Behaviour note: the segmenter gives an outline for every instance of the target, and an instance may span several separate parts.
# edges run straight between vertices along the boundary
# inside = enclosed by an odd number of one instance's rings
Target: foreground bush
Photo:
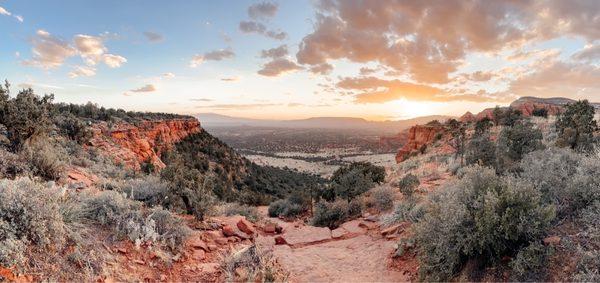
[[[422,279],[430,281],[444,281],[452,278],[468,259],[488,260],[492,261],[506,255],[515,253],[531,242],[541,238],[554,217],[554,206],[543,204],[540,193],[530,185],[510,177],[498,177],[492,169],[477,166],[465,168],[461,178],[447,187],[440,193],[431,197],[427,210],[428,212],[417,225],[415,229],[421,263],[420,271]]]
[[[253,206],[246,205],[235,203],[229,203],[221,206],[221,213],[226,216],[239,215],[243,216],[250,221],[255,222],[259,220],[260,216],[257,208]]]
[[[410,173],[406,175],[398,182],[398,187],[400,188],[400,192],[407,198],[411,197],[414,193],[416,189],[420,184],[418,177]]]
[[[544,281],[545,277],[548,258],[550,254],[550,251],[548,247],[539,242],[534,242],[519,251],[514,259],[509,263],[512,270],[512,276],[514,280],[522,282],[525,281]]]
[[[372,208],[380,212],[388,211],[393,208],[394,200],[395,196],[394,195],[394,190],[390,187],[385,186],[381,186],[373,189],[369,191],[369,196],[365,198],[365,203],[367,207]]]
[[[389,226],[403,222],[408,221],[414,223],[418,222],[422,219],[426,212],[424,204],[422,202],[418,202],[413,198],[402,201],[395,207],[393,212],[387,215],[382,218],[382,222],[383,226]]]
[[[362,212],[362,203],[358,200],[354,200],[350,202],[339,200],[331,203],[322,201],[316,204],[313,217],[311,221],[312,225],[320,227],[328,227],[333,230],[346,221],[360,216]]]
[[[112,191],[105,191],[98,196],[87,199],[84,204],[83,211],[84,217],[91,220],[96,221],[100,224],[112,228],[115,234],[118,239],[126,238],[134,242],[138,245],[145,242],[158,242],[167,246],[175,251],[182,247],[183,243],[189,232],[189,228],[180,220],[167,211],[160,208],[156,208],[146,211],[143,210],[141,203],[129,200],[119,193]]]
[[[58,190],[54,188],[45,187],[26,178],[13,181],[5,180],[0,180],[0,265],[6,266],[21,265],[29,257],[25,254],[25,250],[32,246],[34,250],[44,253],[44,250],[61,250],[65,242],[67,229],[62,217],[59,205],[60,194]]]

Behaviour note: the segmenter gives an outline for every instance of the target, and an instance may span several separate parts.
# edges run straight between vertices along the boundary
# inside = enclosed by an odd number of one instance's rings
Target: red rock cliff
[[[104,122],[92,125],[94,135],[91,141],[91,145],[105,152],[114,158],[116,162],[120,162],[133,169],[139,170],[144,162],[151,162],[156,168],[163,169],[165,165],[160,158],[161,153],[173,147],[175,143],[190,135],[201,131],[200,122],[194,118],[180,119],[143,121],[134,125],[127,123],[120,123],[110,127]]]
[[[414,151],[420,150],[424,146],[426,146],[434,142],[435,138],[438,133],[442,133],[444,129],[442,125],[417,125],[412,127],[408,131],[408,138],[407,142],[399,151],[396,156],[396,162],[399,163],[403,161]]]

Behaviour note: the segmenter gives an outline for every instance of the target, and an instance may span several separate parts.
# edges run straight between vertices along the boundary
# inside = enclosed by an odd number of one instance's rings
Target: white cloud
[[[72,71],[68,74],[70,78],[83,77],[87,77],[94,76],[96,73],[96,69],[92,67],[86,66],[75,66]]]
[[[236,55],[233,51],[226,49],[219,49],[221,50],[216,50],[208,52],[201,54],[195,55],[192,59],[190,63],[190,67],[194,68],[200,65],[205,61],[220,61],[226,59],[232,58]]]
[[[157,90],[156,86],[152,84],[147,84],[142,87],[135,89],[133,89],[129,91],[124,93],[125,96],[128,96],[133,94],[134,93],[144,93],[153,92]]]
[[[104,63],[109,67],[112,68],[117,68],[123,66],[121,65],[127,62],[127,59],[121,56],[112,54],[104,54],[102,58]]]
[[[24,18],[23,17],[19,15],[15,15],[14,17],[20,22],[22,22],[20,23],[24,22]]]
[[[0,7],[0,15],[4,15],[9,16],[12,14],[5,9],[6,8]]]

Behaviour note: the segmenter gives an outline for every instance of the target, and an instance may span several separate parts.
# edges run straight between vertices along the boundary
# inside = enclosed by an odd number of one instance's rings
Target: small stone
[[[555,246],[559,244],[561,240],[561,237],[557,236],[551,236],[543,239],[543,243],[546,245],[550,245]]]
[[[224,225],[222,228],[222,232],[224,236],[229,237],[234,236],[236,234],[234,228],[229,225]]]
[[[287,243],[287,242],[282,236],[279,236],[275,237],[275,244],[278,245],[286,245]]]
[[[255,230],[252,223],[248,221],[244,218],[243,218],[239,220],[236,225],[241,231],[249,235],[254,235],[256,231]]]
[[[133,262],[138,264],[141,265],[145,265],[145,262],[141,260],[137,259],[136,259],[134,260],[133,261]]]
[[[276,231],[276,224],[271,222],[268,223],[267,223],[263,226],[263,230],[265,233],[269,233],[274,234]]]
[[[219,238],[215,239],[215,242],[220,245],[224,245],[228,243],[228,240],[225,238]]]
[[[117,248],[116,251],[122,254],[127,254],[127,250],[124,248]]]
[[[160,279],[160,281],[166,281],[167,280],[167,276],[163,274],[161,274]]]
[[[400,228],[400,224],[398,224],[387,228],[381,231],[381,235],[384,236],[395,234],[399,229]]]

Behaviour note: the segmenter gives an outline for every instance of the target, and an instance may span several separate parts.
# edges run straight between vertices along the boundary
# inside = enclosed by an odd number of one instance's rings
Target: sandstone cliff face
[[[420,150],[424,146],[426,146],[434,142],[436,136],[444,131],[443,125],[418,125],[411,127],[408,131],[408,140],[406,144],[400,149],[396,156],[396,162],[399,163],[403,161],[414,151]]]
[[[162,169],[165,165],[160,158],[161,153],[173,147],[175,143],[190,135],[201,131],[200,122],[194,118],[186,119],[159,120],[153,121],[143,121],[135,125],[127,123],[120,123],[110,127],[104,122],[92,125],[94,134],[91,141],[91,145],[105,152],[109,155],[113,157],[115,161],[135,170],[140,170],[141,166],[144,162],[149,162],[155,166],[155,168]]]

